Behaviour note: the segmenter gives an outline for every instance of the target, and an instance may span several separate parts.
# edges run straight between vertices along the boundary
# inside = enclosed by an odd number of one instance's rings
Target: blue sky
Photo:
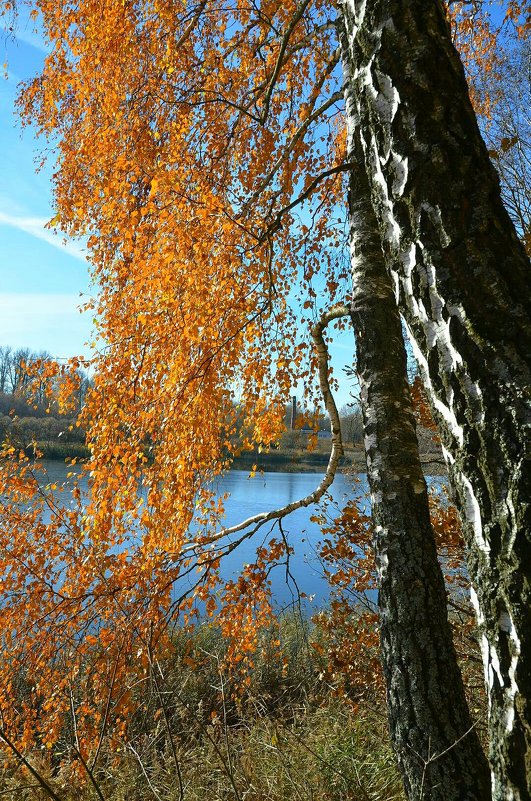
[[[0,189],[0,344],[49,351],[56,359],[90,353],[87,343],[92,337],[92,320],[89,314],[80,314],[79,307],[90,293],[88,269],[82,243],[67,242],[46,228],[46,223],[53,215],[51,185],[53,160],[37,174],[34,161],[45,142],[37,141],[31,128],[21,129],[14,107],[19,81],[29,79],[40,71],[45,54],[41,37],[33,30],[34,24],[19,18],[15,40],[0,39],[0,63],[8,62],[9,79],[0,79],[0,173],[3,179]],[[337,399],[340,406],[349,401],[353,383],[344,380],[343,365],[352,365],[354,346],[352,334],[348,331],[337,336],[331,350],[335,374],[340,380],[341,387]],[[496,4],[491,11],[498,22],[502,13]]]
[[[0,345],[49,351],[56,359],[91,353],[86,343],[91,340],[92,322],[90,315],[80,313],[78,308],[90,293],[88,269],[82,243],[68,242],[44,226],[53,215],[51,181],[53,158],[40,172],[36,172],[35,161],[46,142],[37,139],[31,128],[22,129],[15,110],[18,83],[34,76],[41,68],[45,54],[41,38],[33,30],[33,24],[19,20],[16,39],[10,41],[0,40],[1,63],[8,62],[8,80],[0,79],[0,175],[4,176],[0,189]],[[342,369],[345,364],[352,364],[354,345],[352,333],[340,334],[331,349],[334,371],[342,384],[337,397],[339,407],[348,402],[353,380],[346,382]]]
[[[0,174],[3,180],[0,186],[0,344],[48,351],[58,359],[89,352],[85,344],[91,337],[91,317],[79,313],[78,307],[86,298],[79,295],[89,293],[88,270],[81,243],[64,242],[62,237],[45,228],[46,222],[52,217],[51,178],[53,162],[37,173],[35,167],[35,159],[44,142],[37,141],[30,127],[22,131],[14,106],[19,81],[29,79],[39,71],[45,54],[39,36],[33,33],[30,25],[21,21],[15,41],[0,40],[2,63],[8,61],[8,79],[0,79]]]

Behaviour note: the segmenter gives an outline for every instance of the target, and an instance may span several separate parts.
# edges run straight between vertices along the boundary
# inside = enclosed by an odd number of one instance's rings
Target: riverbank
[[[308,473],[325,473],[329,458],[329,453],[318,452],[284,451],[272,451],[265,453],[245,453],[235,459],[231,468],[241,470],[253,470],[267,472]],[[347,451],[340,461],[339,466],[340,472],[367,473],[364,449],[360,448]],[[438,476],[448,474],[441,454],[434,452],[421,453],[421,462],[425,475]]]
[[[232,464],[232,469],[245,471],[295,473],[325,473],[329,458],[329,451],[279,450],[264,452],[246,452],[235,458]],[[69,459],[87,459],[91,453],[85,445],[78,443],[40,442],[37,447],[45,460],[63,462]],[[366,464],[364,450],[361,447],[347,450],[340,462],[339,472],[366,473]],[[429,453],[421,453],[421,461],[425,475],[433,476],[446,475],[446,468],[441,454],[433,452]],[[32,455],[32,451],[26,455]]]

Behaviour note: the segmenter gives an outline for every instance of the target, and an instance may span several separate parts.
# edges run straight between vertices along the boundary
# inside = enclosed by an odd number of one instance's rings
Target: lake
[[[252,479],[246,471],[232,470],[217,481],[216,488],[220,494],[231,493],[226,502],[225,526],[232,526],[251,516],[272,510],[309,495],[318,485],[323,475],[312,473],[281,473],[277,472],[258,474]],[[328,597],[328,586],[317,556],[317,547],[322,535],[319,525],[309,519],[318,511],[315,505],[294,512],[284,519],[283,528],[289,542],[295,552],[290,558],[290,572],[298,587],[312,599],[304,603],[316,609],[326,604]],[[278,527],[270,534],[271,523],[266,525],[251,540],[247,540],[224,559],[222,566],[222,577],[227,578],[235,577],[243,565],[254,561],[256,548],[274,536],[278,538]],[[357,497],[365,511],[369,507],[367,479],[365,475],[351,476],[338,473],[328,495],[341,507],[347,498]],[[293,582],[286,582],[286,569],[284,565],[279,565],[273,569],[270,577],[276,605],[281,609],[296,602],[296,588]],[[61,485],[66,480],[66,475],[72,468],[60,462],[46,461],[47,481]]]

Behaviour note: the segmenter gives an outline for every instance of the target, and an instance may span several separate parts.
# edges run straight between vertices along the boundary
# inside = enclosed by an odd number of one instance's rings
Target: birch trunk
[[[472,595],[482,633],[482,649],[489,700],[490,755],[494,801],[521,801],[531,798],[531,596],[530,476],[528,455],[530,364],[531,346],[529,262],[500,199],[498,179],[490,162],[471,106],[463,70],[452,42],[440,0],[344,0],[341,7],[347,34],[343,42],[343,60],[348,63],[347,114],[361,146],[390,279],[403,314],[440,429],[452,483],[463,521],[468,550],[468,563],[474,589]]]
[[[371,492],[378,580],[382,662],[386,683],[390,730],[408,798],[429,801],[461,801],[466,798],[481,801],[490,797],[488,764],[470,718],[447,615],[446,593],[430,520],[427,489],[420,462],[413,409],[408,385],[404,341],[393,286],[384,260],[379,229],[371,203],[369,184],[362,165],[363,154],[354,130],[349,129],[349,160],[356,165],[350,174],[349,205],[353,287],[352,319],[356,335],[358,376],[360,381],[368,475]],[[348,84],[348,64],[343,65]]]

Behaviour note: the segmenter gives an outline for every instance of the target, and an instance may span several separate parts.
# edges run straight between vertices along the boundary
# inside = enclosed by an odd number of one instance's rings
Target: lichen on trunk
[[[474,602],[482,634],[483,654],[490,706],[489,723],[493,797],[500,801],[531,798],[531,530],[530,477],[528,451],[531,336],[529,262],[501,201],[498,180],[479,132],[460,60],[452,44],[444,10],[439,0],[375,0],[369,3],[346,0],[342,7],[347,30],[343,58],[349,62],[351,107],[346,109],[360,143],[388,269],[441,433],[450,476],[464,525]]]
[[[445,587],[431,526],[426,485],[421,468],[412,403],[408,386],[405,350],[393,283],[386,267],[377,220],[372,207],[369,184],[363,166],[364,155],[356,126],[349,124],[349,160],[355,164],[350,177],[349,205],[351,234],[353,293],[352,318],[356,334],[358,375],[360,380],[368,474],[371,491],[378,575],[382,662],[386,680],[390,728],[408,798],[436,801],[489,798],[489,769],[468,710],[447,616]],[[350,95],[349,62],[344,64],[348,120],[352,119],[354,98]]]

